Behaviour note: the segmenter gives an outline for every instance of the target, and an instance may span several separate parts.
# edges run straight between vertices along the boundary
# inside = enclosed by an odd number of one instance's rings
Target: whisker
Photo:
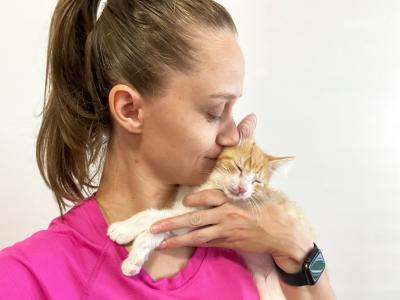
[[[261,208],[257,201],[252,197],[250,197],[250,202],[249,200],[250,206],[253,212],[254,212],[255,209],[255,213],[256,217],[259,221],[260,216],[262,215]]]

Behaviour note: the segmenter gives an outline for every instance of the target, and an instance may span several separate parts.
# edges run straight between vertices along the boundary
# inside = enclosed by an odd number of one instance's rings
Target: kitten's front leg
[[[267,289],[265,274],[262,273],[264,272],[255,272],[254,274],[253,272],[253,277],[255,284],[256,284],[260,299],[261,300],[277,300],[270,297],[269,292]]]
[[[128,256],[123,262],[121,267],[123,274],[129,276],[136,275],[140,270],[143,265],[147,260],[149,256],[150,252],[160,245],[163,240],[172,235],[180,235],[188,232],[192,230],[192,228],[179,228],[168,232],[164,232],[156,234],[150,233],[150,225],[158,220],[153,218],[147,228],[136,236],[131,248]],[[181,213],[174,211],[169,211],[169,216],[175,216]],[[163,218],[166,216],[164,214]]]
[[[167,210],[147,209],[147,210],[140,212],[129,218],[125,220],[112,223],[109,227],[107,233],[111,240],[115,241],[119,244],[126,244],[130,242],[136,238],[139,234],[149,228],[151,224],[161,219],[169,216],[170,212]]]
[[[145,230],[145,231],[139,234],[134,241],[131,249],[127,258],[122,263],[121,269],[124,275],[129,276],[138,274],[140,270],[149,257],[149,255],[154,249],[160,245],[163,240],[173,233],[168,232],[156,234],[152,234],[149,230]]]

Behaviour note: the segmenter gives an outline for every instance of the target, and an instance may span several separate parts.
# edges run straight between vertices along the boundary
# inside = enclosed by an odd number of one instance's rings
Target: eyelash
[[[237,168],[240,172],[241,174],[243,172],[241,168],[238,166],[236,162],[235,163],[235,164]]]
[[[241,175],[243,171],[242,168],[241,169],[235,161],[235,164],[236,168],[240,171]],[[260,180],[256,179],[251,183],[256,183],[261,184],[262,182]]]
[[[222,116],[217,116],[210,114],[208,114],[208,116],[207,120],[210,122],[220,122],[222,120]]]

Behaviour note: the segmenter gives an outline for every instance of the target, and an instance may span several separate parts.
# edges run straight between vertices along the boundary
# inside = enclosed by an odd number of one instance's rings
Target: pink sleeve
[[[3,252],[2,254],[0,251],[0,294],[2,299],[8,299],[12,300],[17,299],[46,299],[45,295],[42,290],[39,284],[32,273],[29,270],[29,268],[16,258]]]

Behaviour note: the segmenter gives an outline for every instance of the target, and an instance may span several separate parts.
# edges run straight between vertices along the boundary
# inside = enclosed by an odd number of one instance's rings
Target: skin
[[[96,197],[108,224],[125,219],[138,212],[148,208],[162,208],[170,206],[178,184],[197,185],[204,182],[215,164],[215,160],[209,158],[216,158],[223,147],[236,145],[239,141],[239,132],[232,116],[233,105],[242,94],[244,74],[244,57],[235,36],[228,32],[222,31],[213,33],[199,34],[197,45],[207,45],[200,48],[200,56],[202,60],[202,71],[193,74],[171,73],[168,91],[159,99],[144,99],[133,86],[115,85],[109,93],[109,105],[114,125],[109,152],[107,156]],[[193,248],[200,245],[205,246],[224,247],[264,253],[271,253],[279,266],[289,272],[298,271],[301,263],[313,244],[309,234],[274,205],[265,205],[265,222],[257,225],[253,218],[228,203],[228,200],[220,190],[209,190],[190,195],[184,202],[193,205],[215,205],[215,208],[193,214],[188,214],[157,222],[162,232],[181,227],[194,227],[215,224],[177,237],[169,238],[164,245],[164,249],[155,252],[169,251],[187,259],[191,255]],[[287,299],[334,299],[327,277],[323,275],[315,287],[298,288],[282,285]],[[208,96],[219,91],[235,95],[229,98],[209,98]],[[210,115],[217,116],[221,119],[211,119]],[[229,232],[229,236],[223,233]]]
[[[239,140],[238,130],[231,114],[232,107],[242,93],[244,70],[244,61],[242,52],[233,36],[225,33],[212,35],[208,33],[199,38],[200,43],[205,43],[210,46],[199,54],[204,62],[199,73],[188,75],[176,72],[170,75],[169,87],[164,96],[156,99],[146,99],[140,95],[134,87],[119,84],[113,87],[109,94],[109,106],[114,125],[110,145],[96,197],[108,224],[125,219],[147,208],[162,208],[170,205],[177,188],[177,184],[199,184],[206,180],[208,174],[215,165],[215,161],[206,157],[217,157],[223,147],[235,145]],[[144,267],[154,277],[176,273],[193,252],[193,247],[189,246],[184,248],[159,251],[148,262]],[[209,95],[218,92],[228,92],[236,96],[229,99],[223,98],[208,98]],[[221,121],[210,120],[210,114],[223,117]],[[166,269],[172,270],[170,274],[162,273]],[[212,81],[209,74],[213,74]]]

